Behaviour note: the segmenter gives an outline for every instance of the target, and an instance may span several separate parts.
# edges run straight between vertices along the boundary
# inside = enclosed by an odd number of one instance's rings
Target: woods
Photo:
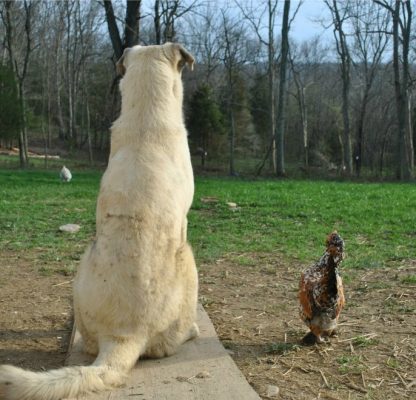
[[[118,112],[119,102],[115,63],[125,49],[137,43],[149,45],[173,41],[181,42],[196,58],[195,72],[185,74],[185,115],[188,122],[189,140],[196,167],[206,171],[217,170],[230,175],[255,174],[278,176],[336,176],[411,180],[414,176],[414,149],[416,108],[414,103],[416,47],[414,41],[416,32],[412,1],[386,0],[321,0],[321,17],[308,16],[322,33],[302,41],[293,32],[308,1],[234,0],[213,2],[208,0],[68,1],[24,0],[0,2],[0,102],[1,106],[0,135],[1,151],[18,146],[21,168],[29,167],[28,148],[44,155],[57,154],[88,159],[90,163],[106,162],[109,149],[109,129]]]

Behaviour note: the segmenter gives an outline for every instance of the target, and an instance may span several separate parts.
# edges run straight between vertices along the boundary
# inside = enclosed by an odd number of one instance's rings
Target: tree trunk
[[[44,48],[43,57],[42,74],[46,74],[42,78],[42,98],[41,102],[42,106],[41,117],[41,128],[44,147],[44,166],[46,170],[48,167],[48,139],[50,132],[49,120],[50,104],[50,98],[49,94],[50,84],[50,70],[49,65],[47,61],[47,52]],[[47,107],[48,109],[48,129],[45,128],[45,116]]]
[[[57,71],[57,79],[56,86],[57,94],[56,99],[57,113],[57,117],[59,129],[59,137],[61,140],[65,140],[65,126],[64,122],[62,106],[61,93],[61,85],[59,75],[59,71]]]
[[[125,31],[124,35],[125,39],[124,48],[128,47],[132,47],[138,43],[139,33],[139,28],[140,10],[141,0],[137,1],[133,0],[126,1],[127,5],[125,23]]]
[[[281,56],[280,72],[279,83],[279,93],[277,109],[276,131],[275,135],[276,143],[276,172],[277,176],[285,176],[284,145],[284,140],[286,116],[287,79],[287,65],[289,45],[288,35],[289,31],[289,22],[290,0],[285,0],[284,6],[282,26]]]
[[[59,139],[63,141],[65,138],[65,127],[64,123],[62,106],[61,95],[62,86],[61,83],[61,75],[60,66],[62,65],[61,58],[62,60],[60,47],[64,33],[64,26],[60,25],[54,33],[55,40],[54,41],[53,54],[54,62],[52,63],[54,76],[53,77],[53,86],[54,84],[53,93],[49,93],[49,102],[52,102],[52,99],[54,99],[54,105],[53,110],[50,115],[50,120],[55,120],[57,124],[58,128],[58,135]],[[64,18],[64,11],[63,7],[60,11],[58,16],[60,19]],[[52,119],[52,112],[54,113],[54,117]]]
[[[364,131],[364,123],[366,115],[370,86],[366,85],[365,91],[363,97],[357,123],[357,134],[356,145],[355,158],[354,156],[355,162],[356,176],[360,178],[362,163],[363,153]]]
[[[268,3],[269,20],[268,23],[268,67],[269,101],[269,110],[270,136],[272,143],[271,163],[275,174],[277,173],[276,160],[276,153],[275,124],[276,124],[275,111],[276,104],[275,103],[275,61],[274,38],[274,30],[273,24],[275,8],[274,8],[269,0]]]
[[[107,24],[110,38],[116,59],[118,60],[123,54],[123,48],[118,27],[114,14],[114,12],[111,0],[104,0],[104,4]]]
[[[396,5],[393,17],[393,60],[394,80],[396,104],[397,119],[398,129],[396,162],[397,168],[396,174],[398,179],[405,179],[405,162],[404,146],[405,128],[404,126],[405,122],[404,107],[403,94],[401,88],[400,70],[399,51],[399,21],[400,5],[398,1],[396,1]]]
[[[413,103],[412,101],[413,97],[411,92],[409,89],[407,97],[408,102],[407,113],[407,129],[408,147],[410,174],[410,178],[414,178],[414,151],[413,134],[412,111],[413,107]]]
[[[47,134],[46,147],[49,148],[51,147],[51,135],[52,117],[51,119],[52,114],[51,83],[51,78],[50,67],[48,67],[47,70],[47,120],[48,118],[47,127]]]
[[[411,9],[410,2],[406,5],[408,12],[408,22],[406,26],[403,21],[400,20],[400,10],[402,3],[396,0],[393,16],[393,59],[394,79],[396,103],[397,114],[398,132],[397,165],[397,178],[403,180],[408,180],[413,178],[413,168],[414,160],[412,135],[410,131],[409,120],[409,116],[408,81],[409,68],[408,65],[408,58],[410,34],[411,14]],[[399,50],[400,42],[399,27],[402,22],[402,74],[400,74],[400,57]]]
[[[65,62],[66,68],[66,74],[67,96],[68,94],[67,102],[68,116],[66,138],[69,143],[69,148],[72,152],[72,150],[76,144],[76,140],[74,130],[75,126],[74,99],[75,74],[73,62],[71,62],[76,51],[77,39],[75,36],[75,34],[71,36],[72,24],[71,18],[73,13],[73,9],[76,3],[71,4],[67,3],[66,7],[67,27],[67,33],[66,58]],[[73,53],[71,58],[71,50],[73,48]]]
[[[309,168],[309,148],[308,129],[308,125],[307,112],[305,100],[305,94],[306,88],[302,86],[300,93],[301,93],[300,100],[300,104],[301,118],[303,135],[304,157],[304,167],[307,171]]]
[[[105,11],[108,30],[114,53],[116,60],[120,59],[125,48],[134,46],[134,45],[138,44],[140,26],[139,22],[140,18],[140,12],[141,0],[130,0],[126,1],[126,11],[124,31],[124,42],[121,38],[117,24],[111,0],[104,0]]]
[[[234,155],[235,147],[235,120],[233,106],[231,103],[230,114],[230,122],[229,143],[229,174],[232,176],[236,176],[235,165]]]
[[[329,0],[325,0],[326,3],[331,12],[334,26],[334,35],[338,54],[340,58],[341,64],[340,64],[342,84],[342,112],[343,124],[342,147],[342,172],[345,172],[348,176],[352,174],[353,167],[352,158],[352,151],[350,127],[349,110],[350,78],[350,69],[351,61],[345,34],[343,27],[343,23],[346,17],[341,18],[338,8],[337,0],[332,0],[331,5]]]
[[[74,145],[74,133],[73,135],[74,129],[73,124],[74,120],[73,111],[73,106],[72,87],[72,78],[68,77],[68,113],[69,111],[68,120],[68,131],[69,147],[71,151]],[[67,73],[67,75],[71,75],[69,74]]]
[[[309,152],[308,125],[306,103],[305,99],[306,95],[306,86],[301,81],[299,77],[299,73],[295,71],[294,65],[292,61],[292,68],[294,80],[296,86],[297,92],[297,97],[302,126],[303,141],[303,145],[304,165],[305,170],[308,170],[309,166]]]
[[[343,126],[343,137],[342,135],[344,153],[343,166],[343,170],[345,167],[345,171],[349,177],[352,173],[352,154],[351,139],[350,130],[349,107],[349,99],[350,83],[349,74],[345,70],[342,74],[343,87],[342,92],[342,104]]]
[[[19,133],[19,151],[20,165],[23,169],[28,167],[28,148],[26,124],[25,106],[23,90],[23,82],[19,80],[18,86],[19,100],[21,112],[21,125]]]
[[[18,142],[19,144],[19,153],[20,167],[23,168],[27,168],[28,164],[28,160],[27,151],[25,147],[24,135],[23,128],[21,128],[19,132]]]
[[[47,135],[47,131],[46,133],[44,118],[42,118],[41,127],[42,134],[44,145],[44,166],[46,170],[48,167],[48,152]],[[42,105],[43,110],[44,112],[44,105]],[[44,101],[43,99],[42,102]]]
[[[28,165],[28,154],[27,149],[28,145],[27,136],[25,111],[24,90],[24,82],[26,75],[28,62],[31,49],[31,40],[30,36],[31,30],[31,10],[32,4],[28,5],[26,1],[24,1],[25,15],[26,50],[22,70],[19,71],[18,63],[15,57],[13,45],[14,38],[14,34],[11,16],[13,1],[5,1],[5,24],[7,48],[9,55],[9,61],[10,67],[14,74],[16,82],[20,108],[20,120],[21,124],[18,137],[19,147],[19,156],[21,168],[26,168]]]
[[[228,88],[229,92],[228,101],[228,109],[230,121],[229,142],[229,174],[232,176],[236,176],[234,155],[235,151],[235,127],[234,104],[234,94],[233,73],[233,69],[231,63],[228,67]],[[227,42],[229,46],[229,42],[227,41]]]
[[[272,71],[269,75],[269,112],[270,134],[272,142],[271,147],[272,145],[271,158],[271,165],[275,174],[277,173],[277,166],[276,162],[277,158],[276,151],[276,143],[275,132],[276,128],[275,105],[275,83],[274,70],[272,68]],[[273,68],[273,66],[269,66],[269,67]]]
[[[154,9],[155,14],[154,17],[154,26],[155,30],[156,42],[157,45],[161,44],[161,32],[160,17],[159,4],[159,0],[155,0]]]
[[[90,112],[88,98],[86,100],[86,109],[87,125],[86,129],[87,133],[87,143],[88,147],[89,161],[90,165],[93,165],[93,158],[92,145],[90,127]]]

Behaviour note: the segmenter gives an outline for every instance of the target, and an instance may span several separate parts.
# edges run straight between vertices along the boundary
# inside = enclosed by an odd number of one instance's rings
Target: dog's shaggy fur
[[[124,75],[120,85],[122,100],[121,114],[112,127],[111,153],[108,167],[102,179],[97,205],[96,226],[97,230],[96,239],[83,256],[74,284],[74,306],[76,325],[82,335],[86,351],[98,356],[92,366],[70,367],[44,372],[32,372],[6,365],[0,367],[0,398],[10,400],[56,400],[120,385],[140,356],[161,357],[174,353],[180,344],[198,335],[198,328],[195,323],[197,295],[197,275],[193,254],[187,242],[187,215],[193,196],[193,177],[186,132],[182,115],[182,94],[181,71],[184,65],[193,66],[194,59],[181,45],[169,43],[161,46],[136,47],[126,50],[117,67]]]

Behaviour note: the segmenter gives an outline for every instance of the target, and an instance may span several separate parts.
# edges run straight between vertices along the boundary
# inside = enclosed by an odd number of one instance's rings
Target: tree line
[[[63,147],[70,155],[86,154],[91,162],[107,159],[109,144],[109,129],[119,110],[118,81],[115,64],[125,48],[139,43],[144,45],[159,44],[169,41],[180,41],[196,57],[197,67],[193,74],[185,74],[185,112],[191,150],[203,170],[225,165],[229,174],[235,175],[250,168],[253,173],[284,176],[298,170],[307,175],[322,173],[348,176],[389,177],[405,180],[414,178],[414,148],[416,108],[413,101],[415,73],[415,29],[412,0],[322,0],[325,11],[316,24],[333,36],[329,40],[320,35],[301,42],[291,35],[304,1],[276,0],[166,0],[130,1],[102,0],[80,1],[21,0],[0,2],[0,144],[5,148],[18,145],[21,167],[28,166],[28,148],[40,148],[46,156]]]

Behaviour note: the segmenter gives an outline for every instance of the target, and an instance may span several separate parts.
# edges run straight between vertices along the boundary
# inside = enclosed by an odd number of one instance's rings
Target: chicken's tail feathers
[[[101,353],[94,364],[90,366],[74,366],[41,372],[34,372],[8,365],[0,365],[0,399],[5,400],[59,400],[65,398],[73,398],[86,393],[105,390],[114,387],[119,386],[124,383],[127,373],[133,367],[139,356],[141,349],[137,349],[137,351],[125,351],[126,344],[124,343],[119,354],[114,347],[106,354]],[[131,350],[131,346],[127,346]]]

